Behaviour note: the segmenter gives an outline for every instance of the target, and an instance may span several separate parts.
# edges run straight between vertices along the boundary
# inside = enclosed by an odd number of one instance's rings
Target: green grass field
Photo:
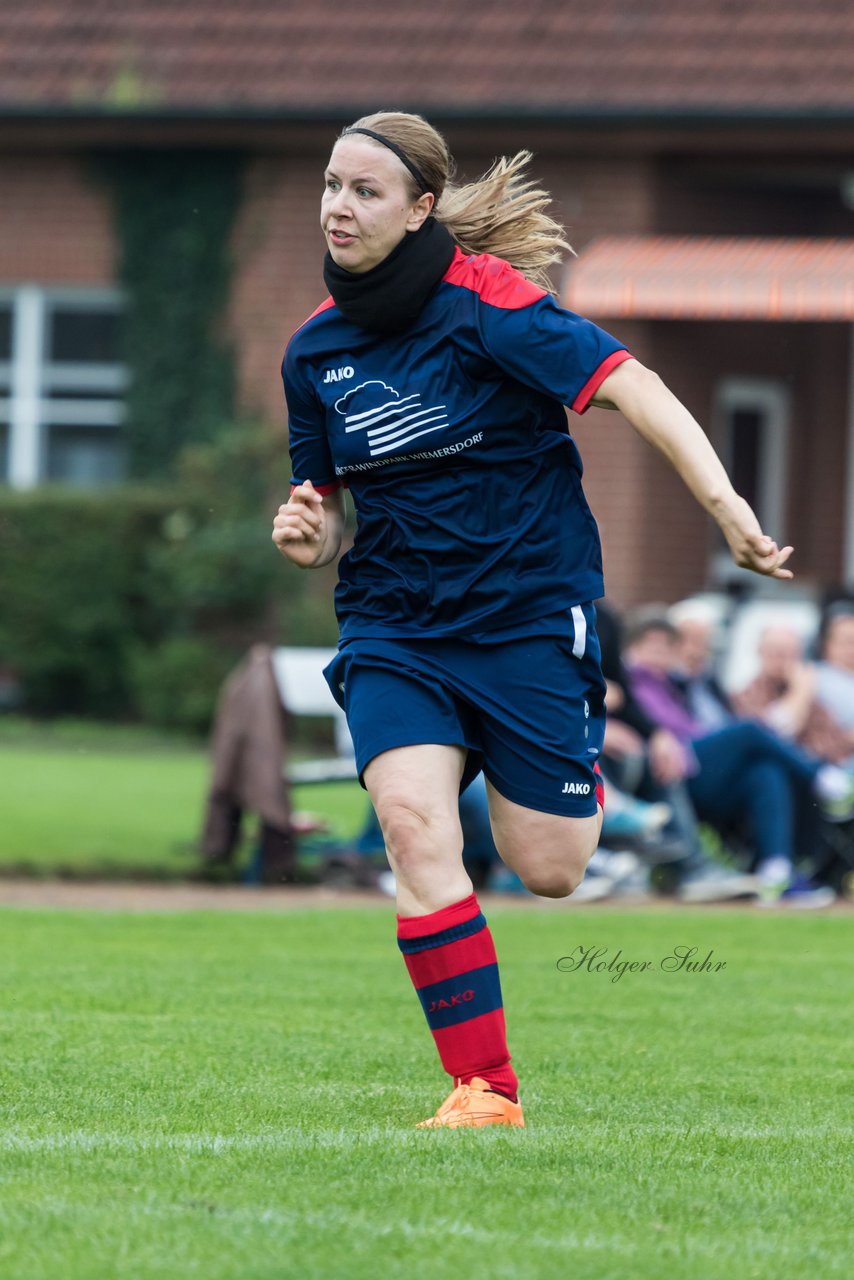
[[[448,1088],[395,945],[391,904],[363,909],[248,915],[218,912],[146,915],[6,909],[0,912],[0,1099],[0,1275],[5,1280],[186,1280],[312,1280],[536,1278],[586,1280],[800,1280],[850,1276],[851,1080],[851,917],[728,911],[505,909],[493,911],[514,1060],[521,1078],[527,1130],[417,1131],[412,1125],[439,1104]],[[654,965],[647,973],[560,972],[556,962],[580,946]],[[658,964],[678,946],[692,946],[726,965],[718,972],[663,972]]]
[[[148,730],[77,722],[42,726],[11,718],[0,719],[0,792],[2,796],[2,822],[0,826],[0,870],[18,870],[30,875],[147,876],[184,879],[198,871],[199,860],[192,847],[200,832],[209,768],[205,747]],[[293,798],[295,807],[316,812],[328,819],[334,837],[348,837],[364,822],[367,801],[358,783],[296,788]],[[247,837],[254,831],[254,820],[247,823]]]

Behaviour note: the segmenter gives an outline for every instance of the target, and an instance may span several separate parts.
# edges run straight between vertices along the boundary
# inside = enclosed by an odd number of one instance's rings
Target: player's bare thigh
[[[378,817],[397,886],[397,907],[401,915],[421,915],[436,911],[471,894],[473,888],[462,862],[463,839],[459,816],[459,789],[466,753],[463,747],[434,744],[421,744],[392,749],[375,756],[364,770],[364,781]]]
[[[576,818],[540,812],[520,805],[501,795],[487,779],[487,788],[490,818],[496,846],[503,860],[520,878],[530,891],[541,896],[564,897],[572,893],[583,878],[586,867],[597,846],[602,822],[601,808],[594,816]]]

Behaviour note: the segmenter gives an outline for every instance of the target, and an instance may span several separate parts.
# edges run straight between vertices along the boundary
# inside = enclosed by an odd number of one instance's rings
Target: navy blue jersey
[[[284,355],[283,374],[288,407],[293,484],[309,479],[322,493],[349,486],[358,516],[354,546],[340,561],[336,605],[342,639],[373,636],[458,635],[500,630],[519,635],[535,623],[604,594],[598,531],[582,491],[582,460],[567,428],[564,404],[582,413],[608,373],[630,355],[617,340],[585,319],[559,308],[550,295],[493,255],[466,256],[458,249],[449,269],[412,326],[399,335],[380,337],[349,322],[329,298],[295,333]]]

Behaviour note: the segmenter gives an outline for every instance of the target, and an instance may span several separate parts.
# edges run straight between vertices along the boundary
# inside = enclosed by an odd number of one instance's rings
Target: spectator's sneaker
[[[764,861],[757,869],[757,878],[760,884],[760,901],[763,906],[782,906],[805,909],[820,909],[832,905],[836,900],[836,894],[830,887],[816,885],[803,876],[795,872],[789,862],[783,858],[775,858]]]
[[[587,875],[608,876],[616,885],[635,876],[641,867],[641,861],[635,853],[626,850],[614,851],[600,845],[590,859],[587,869]]]
[[[390,897],[395,897],[397,889],[395,876],[390,869],[382,870],[377,878],[377,885],[383,893]]]
[[[682,838],[663,835],[654,840],[641,842],[632,845],[632,849],[647,866],[657,867],[667,864],[684,863],[691,854],[691,850]]]
[[[836,900],[836,893],[827,886],[815,885],[805,877],[794,872],[790,864],[784,859],[770,859],[758,867],[757,876],[760,882],[760,901],[762,906],[779,906],[804,909],[821,909],[832,905]]]
[[[612,801],[609,795],[604,812],[602,834],[603,838],[609,841],[630,840],[648,840],[657,836],[672,818],[672,808],[666,803],[650,803],[628,796],[621,796],[618,801]]]
[[[854,773],[842,767],[830,763],[821,765],[816,775],[814,783],[814,790],[819,800],[822,813],[827,821],[838,823],[849,821],[854,815]]]
[[[488,1081],[475,1076],[469,1084],[459,1084],[439,1108],[436,1115],[418,1124],[418,1128],[443,1127],[451,1128],[496,1125],[524,1127],[524,1120],[521,1105],[490,1089]]]
[[[731,871],[710,861],[699,869],[688,871],[680,877],[676,890],[677,899],[686,903],[706,903],[720,901],[726,901],[757,896],[759,892],[759,884],[756,877]]]
[[[779,857],[765,860],[757,866],[756,875],[759,885],[759,892],[761,905],[777,905],[783,894],[792,882],[794,873],[791,864],[786,858]]]
[[[573,892],[570,899],[574,903],[600,901],[612,896],[615,886],[615,882],[610,876],[603,874],[592,874],[588,872]]]
[[[779,900],[780,906],[799,909],[822,909],[833,905],[837,898],[835,891],[828,886],[816,885],[805,877],[796,874],[789,885],[783,892]]]

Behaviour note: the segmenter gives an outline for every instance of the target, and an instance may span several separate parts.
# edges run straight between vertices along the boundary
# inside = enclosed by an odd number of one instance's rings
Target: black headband
[[[377,141],[393,152],[400,160],[418,183],[422,195],[431,189],[416,166],[398,145],[383,135],[367,128],[355,127],[344,131],[341,136],[345,137],[356,133],[365,135]]]

